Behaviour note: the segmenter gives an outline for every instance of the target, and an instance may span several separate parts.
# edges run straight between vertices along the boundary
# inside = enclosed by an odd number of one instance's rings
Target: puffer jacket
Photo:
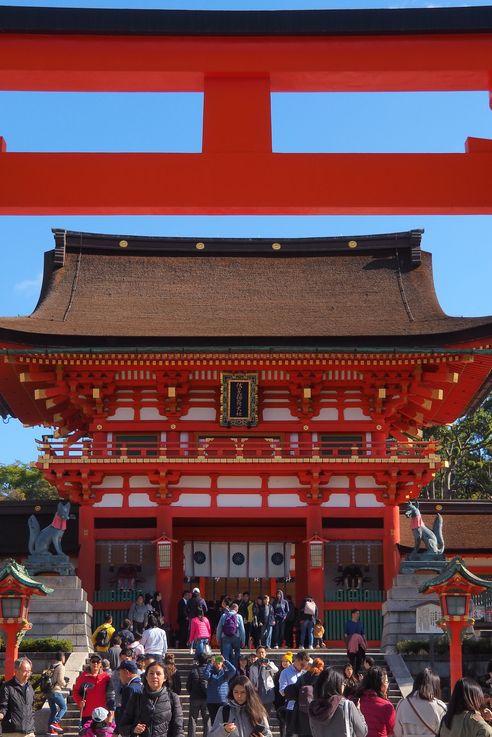
[[[224,660],[222,668],[217,668],[211,663],[206,665],[203,673],[204,677],[208,681],[207,686],[207,703],[220,704],[226,703],[229,690],[229,682],[236,674],[236,669],[234,665],[228,661]]]
[[[133,693],[119,723],[119,731],[122,737],[128,737],[134,733],[135,726],[140,723],[146,725],[146,730],[142,733],[142,737],[184,737],[183,726],[183,715],[180,701],[177,695],[163,687],[160,691],[153,692],[146,688],[140,693]]]
[[[0,728],[4,734],[11,732],[22,732],[25,734],[35,731],[33,708],[34,708],[34,692],[32,687],[29,683],[24,687],[19,684],[15,678],[13,678],[1,685],[0,694],[0,712],[5,716],[0,723]]]
[[[368,729],[365,719],[353,702],[345,699],[341,696],[333,696],[327,699],[314,699],[309,706],[309,721],[311,729],[312,737],[340,737],[346,734],[344,709],[348,709],[348,717],[351,727],[351,734],[355,737],[366,737]],[[348,703],[348,707],[344,706]]]
[[[220,707],[216,715],[213,726],[208,733],[208,737],[249,737],[254,730],[255,725],[252,724],[248,716],[244,705],[238,705],[234,700],[228,700],[229,713],[226,719],[223,713],[224,706]],[[266,717],[266,715],[261,722],[263,728],[262,733],[263,737],[273,737]],[[224,728],[224,723],[235,723],[235,729],[231,732],[227,732]]]

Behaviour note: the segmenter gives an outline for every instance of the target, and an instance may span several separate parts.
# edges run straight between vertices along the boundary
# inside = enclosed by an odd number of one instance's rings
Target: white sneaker
[[[192,647],[190,647],[189,653],[192,654],[193,654],[194,651]]]
[[[280,646],[276,645],[275,644],[274,649],[279,649],[279,647]]]

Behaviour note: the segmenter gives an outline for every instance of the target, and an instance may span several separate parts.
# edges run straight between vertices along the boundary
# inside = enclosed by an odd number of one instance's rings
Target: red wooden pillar
[[[162,602],[166,618],[168,617],[171,610],[171,601],[173,589],[173,570],[175,566],[179,568],[179,561],[175,561],[176,552],[175,548],[176,544],[172,543],[171,567],[167,568],[160,568],[156,549],[156,591],[160,592],[162,596]],[[168,506],[159,506],[157,513],[157,529],[159,537],[164,536],[172,540],[173,537],[172,532],[172,517]]]
[[[91,505],[81,505],[79,511],[79,541],[80,545],[78,559],[77,573],[86,592],[89,601],[93,602],[94,597],[95,583],[96,549],[94,526],[94,511]]]
[[[319,614],[321,620],[323,618],[322,614],[324,607],[324,566],[317,568],[311,566],[310,551],[310,542],[305,543],[306,552],[307,574],[307,594],[313,598],[318,607]],[[308,540],[314,536],[322,537],[322,514],[320,505],[313,505],[308,510],[308,515],[306,521],[306,536]]]
[[[396,546],[400,539],[400,518],[398,505],[387,505],[384,511],[384,532],[383,549],[384,571],[384,587],[386,591],[392,587],[394,578],[398,572],[399,562],[399,558],[398,551]]]
[[[167,620],[171,622],[176,629],[177,623],[177,606],[183,591],[189,587],[183,583],[184,577],[183,575],[184,571],[183,563],[184,557],[184,545],[183,541],[179,540],[173,545],[172,561],[173,559],[171,590],[169,600],[169,609],[165,610]],[[183,643],[180,643],[180,647],[184,647]]]

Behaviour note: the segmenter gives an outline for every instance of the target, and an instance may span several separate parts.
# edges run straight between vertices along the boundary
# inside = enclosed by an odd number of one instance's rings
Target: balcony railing
[[[209,438],[194,442],[157,442],[153,443],[131,442],[94,442],[86,440],[70,444],[69,440],[46,439],[38,441],[39,461],[69,462],[148,463],[152,462],[187,463],[262,463],[291,463],[314,462],[324,464],[341,463],[380,463],[395,462],[420,463],[439,462],[436,442],[411,442],[405,443],[389,441],[383,443],[297,442],[275,438],[231,438]]]

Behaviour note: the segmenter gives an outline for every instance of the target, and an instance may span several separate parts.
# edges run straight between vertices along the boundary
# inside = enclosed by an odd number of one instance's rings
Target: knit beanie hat
[[[293,659],[293,654],[291,651],[287,651],[283,656],[283,658],[287,660],[291,663],[292,663]]]

